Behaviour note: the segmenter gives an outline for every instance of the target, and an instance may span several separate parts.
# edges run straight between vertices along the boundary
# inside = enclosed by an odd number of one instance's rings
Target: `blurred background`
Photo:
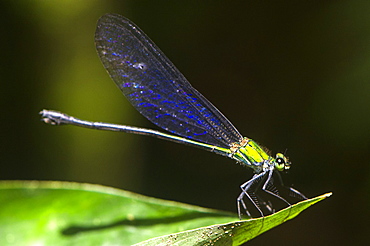
[[[38,112],[44,108],[59,110],[83,119],[156,128],[133,108],[111,80],[101,64],[94,47],[94,33],[97,19],[105,13],[119,13],[131,19],[154,41],[195,87],[225,114],[241,133],[268,147],[273,153],[286,151],[293,164],[291,171],[284,179],[286,184],[292,185],[310,198],[331,191],[333,196],[307,210],[296,218],[251,241],[248,245],[363,245],[368,242],[370,210],[370,165],[369,161],[370,133],[370,1],[353,0],[331,1],[190,1],[91,1],[76,0],[50,1],[0,1],[0,39],[1,55],[0,59],[1,113],[0,180],[59,180],[94,183],[115,187],[150,196],[202,206],[236,212],[236,199],[241,184],[252,176],[252,172],[230,160],[205,151],[148,137],[119,133],[97,131],[68,126],[54,127],[41,123]]]

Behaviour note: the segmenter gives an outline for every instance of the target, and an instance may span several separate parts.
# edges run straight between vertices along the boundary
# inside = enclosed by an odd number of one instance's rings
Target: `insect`
[[[165,55],[160,50],[136,25],[126,18],[117,14],[106,14],[99,19],[95,35],[97,53],[110,76],[132,105],[144,116],[158,126],[171,133],[166,133],[154,130],[130,126],[88,121],[81,120],[56,111],[44,110],[40,112],[44,122],[54,125],[69,124],[94,129],[116,131],[145,135],[168,140],[193,146],[225,156],[235,160],[242,165],[253,169],[254,173],[252,178],[240,186],[242,191],[237,199],[237,207],[239,218],[245,213],[249,216],[251,215],[244,200],[248,199],[258,211],[260,215],[264,216],[263,210],[267,209],[271,213],[275,212],[271,203],[266,203],[256,193],[256,187],[290,206],[289,202],[280,195],[273,182],[273,174],[290,169],[290,161],[281,153],[271,156],[253,140],[242,136],[226,117],[210,102],[199,92],[193,87]],[[307,199],[303,194],[292,188],[287,187],[291,194],[300,199]]]

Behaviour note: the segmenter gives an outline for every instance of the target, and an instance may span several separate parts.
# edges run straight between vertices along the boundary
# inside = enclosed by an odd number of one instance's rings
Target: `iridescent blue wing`
[[[99,19],[95,36],[96,48],[102,62],[110,76],[133,106],[148,119],[165,130],[184,137],[217,146],[228,148],[231,143],[240,141],[243,137],[218,109],[209,102],[206,98],[190,85],[186,79],[160,50],[134,23],[122,16],[115,14],[106,14]]]

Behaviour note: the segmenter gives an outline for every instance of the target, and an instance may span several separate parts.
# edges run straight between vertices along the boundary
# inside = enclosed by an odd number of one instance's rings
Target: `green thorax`
[[[264,167],[267,163],[271,163],[273,166],[274,159],[265,152],[256,142],[251,139],[245,137],[242,141],[238,143],[234,143],[232,147],[230,149],[232,153],[231,157],[239,162],[243,165],[243,164],[248,166],[255,170],[258,173],[262,171]]]

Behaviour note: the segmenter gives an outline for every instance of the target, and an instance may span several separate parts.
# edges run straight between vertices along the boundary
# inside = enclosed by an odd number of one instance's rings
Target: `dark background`
[[[40,122],[38,112],[44,108],[60,110],[80,118],[155,128],[131,106],[107,75],[95,51],[94,34],[97,18],[106,13],[119,13],[131,19],[148,34],[185,75],[193,85],[217,106],[243,134],[270,148],[273,153],[286,150],[293,164],[290,174],[285,179],[286,184],[292,184],[310,198],[330,191],[334,192],[332,197],[312,207],[293,220],[251,241],[248,245],[365,245],[368,241],[370,211],[369,207],[370,167],[369,159],[370,127],[370,1],[350,0],[340,1],[207,1],[107,1],[0,1],[1,54],[0,58],[1,112],[0,180],[62,180],[95,183],[121,188],[150,196],[236,212],[235,200],[239,193],[239,185],[251,177],[251,171],[237,165],[231,160],[197,149],[147,137],[69,127],[51,127]]]

